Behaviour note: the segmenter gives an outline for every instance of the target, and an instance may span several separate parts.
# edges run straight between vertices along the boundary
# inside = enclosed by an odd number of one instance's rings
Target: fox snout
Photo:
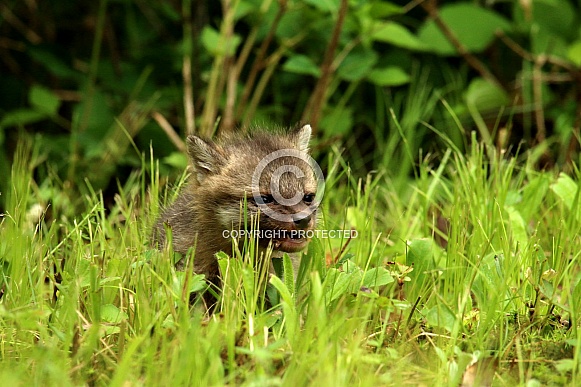
[[[297,228],[302,230],[307,229],[313,227],[311,226],[312,214],[310,213],[306,214],[302,214],[301,213],[293,215],[293,221],[294,223]]]
[[[279,227],[291,230],[305,230],[315,228],[317,207],[313,205],[307,205],[304,203],[297,203],[299,204],[289,206],[279,205],[270,207],[278,214],[277,219],[271,219],[266,222],[271,222],[280,223]]]
[[[261,228],[294,231],[304,231],[314,229],[316,225],[316,211],[308,210],[294,213],[285,214],[281,219],[273,219],[267,216],[268,215],[261,216]]]

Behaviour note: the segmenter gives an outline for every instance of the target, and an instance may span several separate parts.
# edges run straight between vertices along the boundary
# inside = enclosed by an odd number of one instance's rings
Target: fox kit
[[[160,247],[167,243],[166,229],[171,229],[173,250],[185,255],[190,248],[194,249],[194,271],[199,274],[205,274],[207,279],[216,284],[219,273],[215,253],[222,251],[233,257],[232,239],[245,233],[244,225],[249,228],[250,219],[245,222],[244,215],[258,220],[258,230],[252,230],[262,252],[272,248],[272,257],[281,256],[284,252],[296,253],[304,249],[309,241],[308,235],[315,227],[316,213],[321,196],[317,194],[318,184],[321,180],[308,155],[308,145],[311,134],[311,126],[305,125],[300,128],[283,133],[273,133],[257,130],[246,136],[232,135],[213,142],[191,134],[187,139],[187,150],[193,169],[192,174],[187,184],[174,203],[163,212],[155,227],[155,240]],[[299,259],[297,254],[291,254],[296,273]]]

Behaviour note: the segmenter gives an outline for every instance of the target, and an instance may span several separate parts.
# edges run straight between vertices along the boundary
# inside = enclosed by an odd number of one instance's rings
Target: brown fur
[[[277,150],[292,149],[307,152],[311,129],[307,124],[301,128],[283,133],[274,133],[258,130],[246,136],[235,135],[223,138],[216,142],[209,141],[193,135],[187,138],[188,152],[193,170],[187,185],[174,203],[163,212],[155,227],[154,238],[160,248],[167,243],[166,227],[171,228],[173,250],[185,255],[190,248],[194,248],[194,271],[215,282],[218,275],[218,266],[215,254],[221,250],[232,256],[232,240],[223,237],[224,230],[239,230],[244,223],[243,214],[243,204],[246,198],[247,213],[255,217],[259,213],[259,229],[264,230],[310,230],[315,227],[317,201],[303,200],[293,206],[284,206],[274,201],[266,205],[284,218],[274,219],[261,212],[252,194],[270,195],[270,180],[277,168],[298,167],[305,175],[300,178],[291,173],[284,173],[280,179],[279,191],[285,199],[296,194],[304,195],[315,194],[317,190],[317,182],[310,166],[302,160],[287,156],[275,160],[266,167],[260,178],[258,187],[252,187],[252,176],[259,162],[266,156]],[[273,256],[280,255],[284,252],[294,253],[306,246],[307,240],[280,240],[260,239],[258,243],[264,252],[268,248],[274,249]],[[294,265],[298,268],[298,260],[295,256]],[[302,198],[310,199],[307,195]]]

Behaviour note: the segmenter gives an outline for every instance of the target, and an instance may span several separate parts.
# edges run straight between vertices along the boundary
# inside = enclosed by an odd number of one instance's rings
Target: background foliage
[[[184,133],[196,131],[206,135],[251,124],[290,126],[298,121],[309,121],[316,128],[321,148],[343,143],[358,174],[377,169],[411,171],[420,149],[431,153],[443,145],[430,128],[435,128],[463,150],[470,130],[477,130],[480,138],[505,150],[543,144],[539,165],[567,164],[577,156],[580,119],[581,43],[578,5],[569,0],[499,1],[422,1],[418,2],[365,0],[252,0],[192,1],[104,0],[93,2],[3,0],[0,4],[0,69],[3,91],[0,95],[0,175],[7,176],[17,140],[22,133],[42,136],[42,153],[51,166],[43,173],[60,178],[75,193],[87,178],[95,188],[115,190],[115,176],[123,179],[131,168],[139,165],[140,153],[153,144],[156,156],[167,157],[161,168],[186,164],[178,152]],[[8,179],[0,179],[0,189],[6,192]]]

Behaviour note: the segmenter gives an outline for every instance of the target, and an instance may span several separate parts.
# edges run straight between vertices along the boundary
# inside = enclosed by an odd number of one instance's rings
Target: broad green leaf
[[[437,305],[424,312],[424,315],[428,323],[433,326],[440,327],[445,329],[449,332],[453,332],[455,321],[456,323],[456,317],[450,308],[445,305]]]
[[[574,370],[578,367],[578,363],[574,360],[576,359],[569,358],[565,358],[565,359],[556,360],[553,365],[557,371],[561,373],[565,373],[570,372]]]
[[[574,347],[579,345],[578,339],[576,338],[571,338],[563,341],[569,345]]]
[[[334,268],[328,269],[327,275],[325,279],[325,297],[329,302],[334,300],[338,298],[344,294],[348,292],[350,285],[351,281],[348,275],[344,272],[338,270]]]
[[[360,80],[369,74],[371,70],[378,60],[378,55],[373,51],[369,49],[355,49],[348,54],[338,67],[337,74],[343,80],[351,82]]]
[[[176,326],[175,321],[172,314],[168,314],[167,316],[162,323],[162,327],[165,329],[174,329]]]
[[[310,9],[305,9],[305,7],[292,7],[286,11],[280,20],[278,27],[276,30],[276,37],[279,39],[291,39],[301,33],[311,32],[313,28],[313,19],[320,17],[320,13],[318,11]],[[262,35],[259,35],[265,37],[274,18],[276,13],[273,6],[264,17],[264,24],[261,28]],[[296,27],[300,25],[300,29]]]
[[[37,85],[33,85],[29,93],[29,103],[39,111],[44,113],[50,116],[56,115],[61,103],[58,97],[53,93],[49,90]]]
[[[358,207],[354,206],[347,207],[346,215],[347,225],[356,229],[363,229],[365,226],[368,219],[362,211]]]
[[[560,173],[559,177],[555,183],[551,184],[551,188],[568,208],[570,209],[578,190],[578,184],[570,177],[564,173]]]
[[[577,13],[570,1],[564,0],[533,0],[529,5],[525,11],[521,2],[515,2],[514,21],[518,23],[520,29],[528,29],[534,26],[533,30],[539,27],[548,29],[555,34],[565,38],[570,37],[575,33],[575,20]]]
[[[234,259],[230,259],[230,257],[225,252],[221,251],[215,254],[219,267],[221,275],[225,277],[225,273],[227,273],[229,263],[237,261]]]
[[[339,10],[340,0],[305,0],[305,3],[309,4],[314,7],[323,12],[329,13],[335,13]]]
[[[93,95],[93,99],[89,105],[87,105],[87,101],[83,101],[75,106],[73,109],[73,126],[81,125],[81,124],[85,125],[86,131],[80,141],[84,141],[83,145],[92,146],[96,140],[101,141],[109,132],[103,128],[109,128],[115,121],[115,115],[110,105],[107,100],[107,95],[99,90],[96,90]],[[90,108],[88,118],[84,110],[85,108]],[[88,120],[85,122],[81,123],[81,120]]]
[[[531,50],[533,54],[548,54],[558,56],[563,58],[567,58],[567,46],[564,37],[553,32],[545,26],[537,26],[531,34]]]
[[[275,298],[279,304],[281,302],[284,315],[285,325],[288,333],[293,334],[299,329],[299,321],[298,323],[296,304],[293,296],[289,290],[277,276],[270,276],[269,285],[267,289],[273,289],[274,297],[269,294],[269,298],[272,303]]]
[[[481,304],[486,302],[494,296],[499,296],[496,294],[502,287],[503,282],[502,279],[502,269],[500,265],[500,259],[498,255],[494,253],[490,253],[482,258],[475,269],[477,272],[476,276],[472,285],[472,289],[477,301]]]
[[[401,6],[395,4],[387,1],[373,1],[369,6],[369,15],[373,18],[384,18],[395,15],[400,14],[404,12]]]
[[[577,40],[572,44],[568,47],[567,54],[567,58],[572,62],[578,67],[581,67],[581,40]]]
[[[351,108],[343,107],[332,107],[330,111],[325,114],[321,120],[320,126],[323,131],[326,135],[333,136],[344,134],[348,134],[353,126],[353,111]]]
[[[283,66],[283,70],[294,73],[312,75],[318,78],[321,74],[320,68],[308,57],[304,55],[293,55],[285,62]]]
[[[514,241],[519,243],[520,248],[522,248],[528,244],[528,235],[527,230],[526,223],[521,215],[514,207],[510,206],[506,206],[505,208],[508,214],[509,218],[510,227]]]
[[[295,292],[295,285],[294,280],[295,276],[294,269],[291,259],[289,255],[285,253],[282,258],[283,262],[283,271],[284,281],[285,285],[293,295]]]
[[[46,113],[35,110],[29,109],[18,109],[4,114],[0,122],[0,128],[15,126],[22,126],[38,122],[48,118],[48,116]]]
[[[549,188],[551,177],[547,174],[540,174],[530,180],[523,190],[522,197],[522,201],[516,205],[516,207],[522,215],[523,218],[527,223],[531,218],[537,212],[545,197]]]
[[[493,41],[497,30],[508,31],[510,28],[510,23],[504,18],[498,14],[490,10],[468,3],[449,4],[440,9],[440,16],[444,23],[451,29],[462,44],[469,52],[481,52]],[[457,51],[437,26],[434,21],[430,19],[421,26],[418,32],[419,39],[434,52],[443,55],[458,55]]]
[[[74,79],[81,80],[83,76],[76,72],[59,57],[52,52],[37,46],[30,46],[27,51],[30,57],[42,65],[52,74],[59,78],[68,79]]]
[[[281,280],[279,277],[275,276],[271,276],[269,280],[269,282],[278,292],[283,300],[288,303],[291,304],[293,303],[292,293],[291,292]]]
[[[236,3],[237,4],[235,10],[235,20],[238,20],[253,12],[256,8],[256,5],[251,3],[252,2],[244,1],[243,0]]]
[[[158,5],[158,9],[162,15],[166,17],[174,22],[180,22],[182,16],[180,12],[177,12],[175,8],[169,3],[163,2],[159,2]]]
[[[359,290],[362,283],[364,274],[363,271],[356,263],[349,259],[347,260],[341,265],[342,273],[346,274],[346,278],[348,286],[347,292],[351,293],[355,293]]]
[[[196,274],[191,276],[190,275],[187,292],[190,293],[195,292],[199,292],[207,288],[207,283],[205,280],[205,275]],[[186,273],[182,271],[176,272],[177,283],[175,288],[173,289],[176,294],[181,294],[186,278]]]
[[[522,198],[521,194],[516,190],[512,189],[506,193],[506,195],[504,203],[505,206],[514,206],[519,203],[522,199]]]
[[[433,247],[433,240],[426,238],[424,239],[416,239],[409,242],[408,243],[407,255],[406,260],[406,265],[410,266],[414,265],[414,272],[418,273],[418,266],[426,267],[424,268],[429,269],[434,269],[435,265]]]
[[[398,86],[406,84],[410,82],[410,76],[403,70],[399,67],[395,66],[390,66],[383,68],[378,68],[374,69],[368,74],[366,79],[370,82],[378,86],[386,87],[387,86]]]
[[[579,187],[578,183],[577,183],[565,173],[560,173],[559,177],[555,183],[551,184],[550,189],[556,194],[566,207],[568,210],[577,212],[575,214],[576,218],[581,218],[581,207],[579,204],[579,197],[578,193]]]
[[[378,41],[392,44],[393,45],[411,50],[420,51],[424,51],[429,48],[417,37],[401,25],[394,22],[380,22],[373,29],[372,39]]]
[[[510,102],[509,98],[506,92],[500,88],[481,78],[476,78],[472,80],[465,93],[465,99],[467,104],[475,107],[478,111],[483,112],[498,109],[499,107],[508,105]]]
[[[304,254],[300,261],[299,268],[296,280],[296,289],[300,289],[304,282],[311,272],[315,271],[321,275],[326,272],[325,260],[319,258],[325,256],[325,251],[321,239],[317,238],[313,238],[310,243],[306,254]]]
[[[172,152],[170,155],[166,156],[163,160],[164,163],[176,168],[182,169],[187,167],[188,163],[188,160],[186,155],[182,152]]]
[[[234,55],[239,44],[240,44],[241,40],[240,36],[236,35],[233,36],[229,39],[223,36],[216,30],[206,25],[202,31],[201,36],[201,40],[203,45],[206,49],[210,53],[215,56],[228,55]]]
[[[341,264],[341,268],[343,272],[351,275],[352,274],[361,274],[362,270],[353,260],[349,259]]]
[[[427,272],[437,269],[436,268],[434,253],[434,244],[433,240],[425,238],[427,239],[417,239],[408,242],[406,258],[406,266],[413,266],[413,271],[408,275],[411,279],[410,286],[411,291],[410,296],[414,299],[418,294],[419,290],[423,287],[428,278]]]
[[[127,313],[123,312],[116,306],[112,304],[104,304],[101,309],[101,317],[103,321],[116,324],[121,322],[127,319],[128,317]]]
[[[362,285],[370,288],[377,286],[383,286],[388,284],[394,282],[394,278],[389,271],[382,267],[378,267],[366,271],[363,277]]]

